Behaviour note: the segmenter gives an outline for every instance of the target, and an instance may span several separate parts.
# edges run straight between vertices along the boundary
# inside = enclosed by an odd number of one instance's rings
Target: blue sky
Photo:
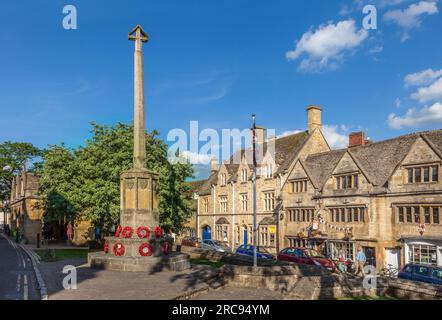
[[[147,123],[148,130],[156,128],[164,139],[173,127],[188,130],[190,121],[198,119],[200,128],[245,128],[249,126],[251,112],[256,113],[258,123],[268,128],[274,128],[278,134],[306,128],[306,106],[312,104],[321,105],[328,138],[335,147],[344,147],[349,132],[363,129],[374,142],[409,132],[440,128],[442,121],[442,42],[440,36],[442,29],[441,6],[438,1],[389,0],[307,1],[192,0],[156,1],[137,0],[114,2],[97,0],[67,1],[18,1],[0,3],[0,141],[6,140],[31,142],[40,147],[63,142],[70,146],[79,146],[88,137],[91,120],[105,125],[131,121],[133,112],[133,43],[127,40],[127,34],[139,22],[149,34],[150,42],[144,46]],[[63,7],[69,3],[77,7],[78,30],[66,30],[62,27]],[[377,9],[377,30],[362,29],[364,4],[374,4]],[[204,176],[208,171],[199,171],[198,176]]]

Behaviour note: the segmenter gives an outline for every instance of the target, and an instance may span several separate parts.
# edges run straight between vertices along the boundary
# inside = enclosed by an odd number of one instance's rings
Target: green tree
[[[41,155],[41,151],[36,147],[30,143],[23,143],[6,141],[0,145],[0,201],[6,200],[10,197],[11,187],[11,183],[14,175],[21,172],[26,164]]]
[[[92,137],[86,141],[86,145],[71,152],[62,146],[53,147],[44,154],[44,164],[41,172],[42,180],[40,191],[43,196],[43,206],[51,219],[59,218],[68,216],[78,218],[79,215],[88,219],[94,224],[105,228],[119,223],[120,205],[120,176],[122,172],[132,167],[133,147],[133,126],[120,123],[114,126],[104,126],[92,123]],[[167,231],[180,231],[185,221],[191,213],[189,197],[185,191],[189,188],[185,183],[185,179],[193,175],[191,164],[185,163],[170,163],[167,158],[167,145],[157,137],[157,132],[147,133],[146,146],[147,155],[146,166],[160,174],[159,204],[160,210],[160,221],[163,228]],[[77,214],[72,215],[72,210]]]
[[[55,221],[75,221],[76,215],[80,208],[76,202],[76,191],[78,188],[77,163],[74,152],[75,151],[67,149],[63,144],[59,146],[51,146],[43,152],[43,161],[41,166],[39,166],[39,191],[43,199],[37,205],[44,210],[44,218],[46,222]]]

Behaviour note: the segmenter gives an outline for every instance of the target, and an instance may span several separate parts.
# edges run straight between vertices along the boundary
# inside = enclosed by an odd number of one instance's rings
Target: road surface
[[[0,300],[36,300],[40,299],[38,291],[37,292],[35,277],[31,261],[26,253],[18,246],[14,242],[9,240],[2,236],[0,236]]]

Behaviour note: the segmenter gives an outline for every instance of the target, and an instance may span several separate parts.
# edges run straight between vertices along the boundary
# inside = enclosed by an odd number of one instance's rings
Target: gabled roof
[[[289,166],[309,137],[308,131],[301,132],[275,139],[275,153],[274,158],[276,164],[279,168],[277,173],[282,172]],[[243,159],[243,157],[247,157],[251,155],[251,148],[246,149],[241,149],[231,156],[229,160],[223,163],[225,166],[229,175],[228,183],[237,181],[240,164],[234,163],[234,159]],[[211,186],[217,183],[217,173],[213,173],[201,187],[199,193],[201,195],[206,195],[211,193]],[[266,154],[268,146],[268,141],[261,146],[263,149],[263,155]],[[252,168],[251,163],[248,168]]]
[[[303,162],[307,168],[315,186],[321,189],[330,175],[332,174],[334,169],[346,152],[353,158],[356,164],[366,176],[370,183],[376,186],[384,186],[396,169],[408,154],[416,141],[421,137],[430,145],[440,157],[442,154],[442,130],[434,130],[425,132],[409,134],[386,140],[361,146],[311,155]]]
[[[213,172],[209,177],[201,186],[198,191],[198,194],[201,196],[210,195],[212,186],[216,184],[218,179],[218,172]]]
[[[335,150],[327,152],[316,154],[310,155],[302,162],[306,168],[314,186],[321,189],[343,156],[347,152],[344,148],[344,150]]]
[[[351,148],[348,150],[358,163],[371,183],[376,186],[383,186],[385,183],[393,173],[395,169],[401,162],[409,152],[414,143],[419,136],[419,134],[412,134],[383,141],[372,143],[368,145]]]
[[[278,139],[275,147],[276,151],[276,162],[279,167],[277,171],[277,174],[285,172],[290,166],[307,140],[309,136],[308,131],[304,131],[299,133]]]

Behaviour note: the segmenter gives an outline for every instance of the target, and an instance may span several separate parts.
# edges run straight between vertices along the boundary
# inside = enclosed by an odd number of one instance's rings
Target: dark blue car
[[[439,285],[442,285],[442,268],[434,266],[413,264],[408,264],[399,272],[398,277],[402,279],[406,279],[416,281]]]
[[[253,245],[242,245],[236,249],[236,253],[239,254],[251,256],[253,257]],[[258,247],[257,254],[257,258],[260,259],[273,260],[275,259],[273,255],[267,252],[263,249]]]

